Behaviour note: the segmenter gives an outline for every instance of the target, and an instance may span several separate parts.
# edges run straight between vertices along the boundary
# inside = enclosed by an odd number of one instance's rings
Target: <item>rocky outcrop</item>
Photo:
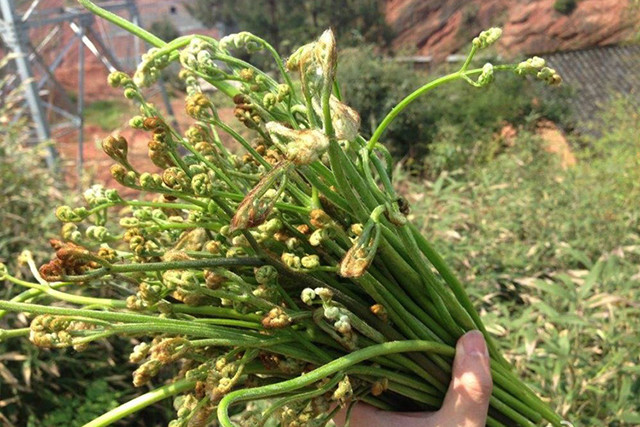
[[[638,33],[640,18],[640,8],[635,0],[577,0],[577,7],[567,16],[554,9],[554,0],[386,0],[386,18],[397,33],[394,43],[395,50],[421,55],[430,55],[439,60],[464,48],[472,37],[480,31],[491,26],[502,26],[504,33],[498,47],[499,52],[506,55],[530,54],[579,49],[614,44],[633,39]]]

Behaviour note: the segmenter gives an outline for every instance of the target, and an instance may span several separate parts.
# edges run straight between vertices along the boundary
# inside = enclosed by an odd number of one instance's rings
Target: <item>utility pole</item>
[[[78,182],[81,182],[84,159],[84,152],[85,62],[86,56],[85,49],[98,58],[108,71],[124,70],[116,56],[114,49],[110,49],[104,42],[99,32],[94,29],[96,18],[91,12],[78,7],[66,7],[46,8],[41,0],[32,0],[30,5],[23,14],[17,12],[14,0],[0,0],[0,8],[2,15],[0,22],[0,35],[9,49],[14,55],[20,82],[24,86],[25,99],[34,124],[37,140],[49,144],[58,129],[76,128],[78,137],[76,162]],[[63,85],[56,80],[55,71],[65,60],[74,47],[78,49],[77,63],[78,71],[76,92],[77,100],[72,100]],[[112,12],[125,11],[134,24],[141,25],[140,15],[134,0],[114,0],[101,3],[102,7]],[[61,46],[57,46],[53,60],[47,62],[43,53],[48,44],[55,40],[61,40],[65,29],[70,29],[72,37]],[[31,29],[45,29],[46,36],[34,47],[29,37]],[[159,88],[168,114],[175,118],[164,84],[159,79]],[[130,35],[135,54],[134,62],[139,59],[144,45],[136,36]],[[43,98],[40,92],[46,85],[55,92],[58,105]],[[46,162],[53,169],[57,155],[55,146],[48,144]],[[53,116],[62,117],[62,121],[49,121]],[[36,66],[39,77],[33,72]],[[21,113],[17,113],[15,120],[19,118]]]
[[[6,44],[16,55],[15,59],[17,70],[20,76],[21,81],[24,86],[25,97],[35,125],[37,136],[40,142],[49,143],[51,140],[51,131],[40,100],[37,83],[33,77],[34,76],[28,56],[27,42],[22,20],[17,18],[14,12],[14,0],[0,0],[0,7],[3,19],[0,23],[3,38]],[[57,156],[55,148],[51,145],[47,145],[47,150],[46,161],[49,168],[54,170]]]

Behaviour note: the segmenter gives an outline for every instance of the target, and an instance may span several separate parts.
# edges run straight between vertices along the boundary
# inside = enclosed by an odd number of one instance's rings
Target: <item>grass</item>
[[[562,170],[556,157],[545,152],[542,141],[526,133],[520,136],[514,146],[483,166],[444,173],[434,181],[412,181],[403,191],[412,203],[413,214],[425,234],[435,240],[435,245],[456,268],[467,284],[473,300],[478,302],[484,320],[522,376],[544,396],[551,396],[558,412],[577,425],[639,425],[640,405],[636,397],[640,391],[640,346],[637,335],[640,325],[640,187],[640,148],[638,144],[638,113],[630,106],[619,102],[608,111],[601,137],[581,141],[584,148],[577,150],[578,164],[571,169]]]
[[[96,125],[105,131],[111,131],[122,126],[126,123],[127,119],[131,114],[131,109],[130,105],[120,100],[100,100],[88,104],[85,109],[85,120],[87,124]]]

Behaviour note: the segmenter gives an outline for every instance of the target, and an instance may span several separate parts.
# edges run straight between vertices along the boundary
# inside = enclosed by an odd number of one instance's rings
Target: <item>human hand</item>
[[[392,412],[384,411],[362,403],[356,405],[353,409],[350,423],[351,427],[484,427],[486,422],[489,403],[493,385],[490,370],[488,350],[483,336],[479,331],[470,331],[461,337],[457,342],[451,382],[442,406],[437,412],[413,413]],[[339,427],[343,427],[345,418],[344,409],[333,419]]]

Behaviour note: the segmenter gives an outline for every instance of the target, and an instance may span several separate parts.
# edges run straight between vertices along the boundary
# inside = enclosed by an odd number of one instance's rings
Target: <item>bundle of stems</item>
[[[0,310],[34,313],[30,328],[0,331],[0,339],[26,336],[37,345],[52,348],[72,346],[80,351],[93,341],[116,335],[135,337],[139,341],[130,358],[141,365],[133,374],[134,386],[147,384],[162,370],[175,373],[174,381],[106,413],[88,425],[104,426],[159,400],[174,395],[177,415],[171,426],[205,425],[215,419],[224,427],[234,426],[230,414],[237,413],[239,425],[263,425],[273,416],[284,426],[324,426],[340,408],[362,401],[387,410],[434,410],[439,408],[448,385],[456,340],[468,330],[480,329],[488,343],[494,384],[488,426],[561,424],[561,419],[515,376],[485,328],[459,280],[418,229],[407,220],[408,204],[393,188],[391,155],[379,140],[390,123],[412,100],[446,82],[463,79],[476,88],[488,85],[498,70],[533,76],[553,84],[560,77],[538,57],[517,64],[469,68],[473,55],[500,37],[500,29],[489,29],[474,39],[468,58],[458,71],[428,83],[403,99],[383,120],[368,141],[358,133],[359,114],[343,103],[336,78],[337,53],[332,31],[295,51],[285,63],[267,42],[245,31],[216,40],[205,36],[183,36],[168,43],[85,0],[83,6],[153,45],[132,77],[121,72],[112,72],[108,81],[141,108],[129,125],[150,132],[149,156],[161,172],[140,172],[128,161],[128,142],[118,134],[104,139],[103,149],[115,162],[111,174],[120,184],[144,193],[138,201],[95,185],[85,192],[86,207],[58,207],[56,214],[63,223],[62,240],[52,242],[57,257],[38,269],[28,252],[22,256],[39,283],[26,282],[0,270],[0,278],[29,289],[9,301],[0,301]],[[195,122],[182,135],[143,96],[141,88],[155,82],[164,68],[178,60],[182,66],[180,77],[187,87],[186,110]],[[205,88],[210,86],[234,100],[235,115],[248,131],[238,131],[222,121]],[[277,78],[232,54],[261,50],[273,56]],[[224,133],[244,149],[245,155],[235,153],[221,142]],[[100,287],[114,298],[87,297],[89,290]],[[250,402],[276,398],[262,413]],[[66,304],[37,304],[54,299]]]

